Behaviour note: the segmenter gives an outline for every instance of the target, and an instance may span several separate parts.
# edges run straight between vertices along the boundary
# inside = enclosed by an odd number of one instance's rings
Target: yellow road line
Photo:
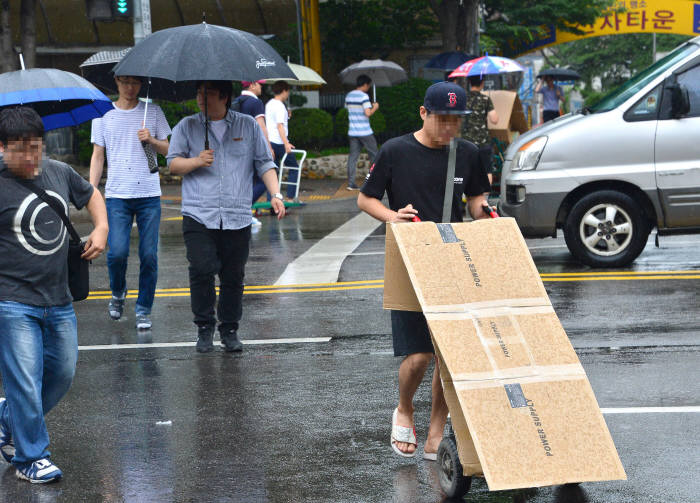
[[[553,282],[596,281],[616,281],[659,280],[682,279],[700,279],[700,275],[661,275],[659,276],[615,276],[593,277],[554,277],[542,278],[542,282]]]
[[[540,277],[579,276],[612,276],[635,275],[645,275],[688,274],[700,274],[700,270],[693,270],[671,271],[662,270],[658,271],[610,271],[588,272],[571,272],[549,273],[540,273]]]
[[[649,271],[631,272],[620,271],[616,272],[584,273],[544,273],[540,275],[543,282],[621,281],[656,280],[700,279],[700,273],[696,271]],[[293,293],[375,289],[383,288],[384,280],[378,279],[376,280],[354,281],[331,283],[299,284],[287,285],[255,285],[245,286],[244,295],[283,293]],[[178,288],[156,289],[155,297],[186,297],[190,295],[190,289],[184,288]],[[111,299],[111,291],[92,291],[87,300]],[[126,295],[130,299],[137,299],[137,292]]]

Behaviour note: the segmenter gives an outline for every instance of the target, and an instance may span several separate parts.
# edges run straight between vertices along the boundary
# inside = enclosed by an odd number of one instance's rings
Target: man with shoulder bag
[[[77,340],[77,323],[68,284],[68,264],[69,232],[67,228],[69,201],[77,208],[87,207],[95,228],[84,243],[81,260],[88,261],[97,257],[105,250],[108,231],[106,208],[101,194],[67,164],[43,158],[44,125],[38,114],[28,106],[0,110],[0,369],[5,397],[0,399],[0,454],[4,460],[15,465],[17,478],[34,483],[54,482],[62,477],[62,471],[51,461],[48,433],[44,417],[68,391],[74,376],[78,353]]]

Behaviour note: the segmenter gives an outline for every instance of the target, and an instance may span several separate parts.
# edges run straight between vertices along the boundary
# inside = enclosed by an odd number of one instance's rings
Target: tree
[[[367,57],[376,58],[386,58],[391,51],[403,47],[416,47],[428,40],[438,28],[438,23],[423,0],[330,0],[320,4],[321,30],[325,60],[329,61],[334,70],[338,71],[351,63]]]
[[[20,6],[20,28],[21,38],[20,43],[26,68],[31,68],[35,66],[36,52],[36,0],[22,0]],[[10,0],[0,0],[0,71],[4,72],[9,71],[19,68],[19,61],[14,46],[14,39],[12,34]]]
[[[566,66],[575,70],[581,75],[584,85],[584,97],[592,92],[592,83],[594,78],[600,78],[603,94],[617,86],[653,62],[652,47],[652,34],[623,34],[619,35],[597,37],[579,40],[549,48],[550,55],[546,56],[548,66]],[[681,35],[658,34],[656,48],[659,52],[669,51],[690,37]]]
[[[430,0],[430,6],[439,20],[444,51],[460,49],[469,53],[478,54],[482,48],[492,53],[513,53],[524,43],[531,42],[543,34],[547,25],[552,25],[556,28],[575,33],[583,33],[575,26],[590,24],[612,5],[615,0],[541,0],[524,2],[520,0],[485,0],[481,3],[477,0]],[[479,20],[480,16],[482,21],[483,35],[479,37]]]
[[[479,0],[430,0],[430,6],[439,21],[443,44],[443,51],[462,50],[470,54],[479,54]]]
[[[20,10],[20,22],[21,44],[24,61],[26,68],[32,68],[35,66],[36,52],[36,0],[22,0]]]
[[[10,23],[10,4],[9,0],[0,0],[0,72],[5,72],[13,70],[16,68],[13,64],[14,56],[13,42]]]
[[[523,45],[533,42],[543,34],[546,26],[552,28],[578,34],[583,34],[581,26],[590,25],[606,11],[611,9],[616,0],[541,0],[529,2],[523,2],[519,0],[486,0],[484,4],[484,16],[487,40],[495,49],[506,54],[517,53]]]

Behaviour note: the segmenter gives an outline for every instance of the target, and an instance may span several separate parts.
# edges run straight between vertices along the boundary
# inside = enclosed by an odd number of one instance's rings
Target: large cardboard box
[[[503,90],[485,91],[492,101],[499,118],[498,123],[494,124],[488,121],[489,134],[494,137],[508,144],[512,142],[516,133],[521,134],[528,131],[528,125],[523,110],[522,105],[516,92]]]
[[[552,307],[537,270],[515,221],[509,217],[458,224],[413,223],[387,225],[384,308],[425,312],[439,361],[442,380],[465,475],[484,475],[491,491],[590,481],[627,479],[625,473],[585,372]]]

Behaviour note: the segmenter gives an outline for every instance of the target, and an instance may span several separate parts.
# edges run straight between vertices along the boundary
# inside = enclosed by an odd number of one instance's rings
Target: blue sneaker
[[[10,463],[15,454],[15,448],[11,438],[11,434],[0,425],[0,454],[6,462]],[[3,398],[0,398],[0,405],[7,399]]]
[[[120,298],[113,296],[112,297],[108,305],[109,316],[116,321],[120,319],[123,313],[124,305],[125,301],[125,297]]]
[[[62,471],[47,458],[43,458],[34,462],[23,468],[18,468],[16,472],[17,479],[29,481],[31,483],[48,483],[58,481],[62,476]]]

